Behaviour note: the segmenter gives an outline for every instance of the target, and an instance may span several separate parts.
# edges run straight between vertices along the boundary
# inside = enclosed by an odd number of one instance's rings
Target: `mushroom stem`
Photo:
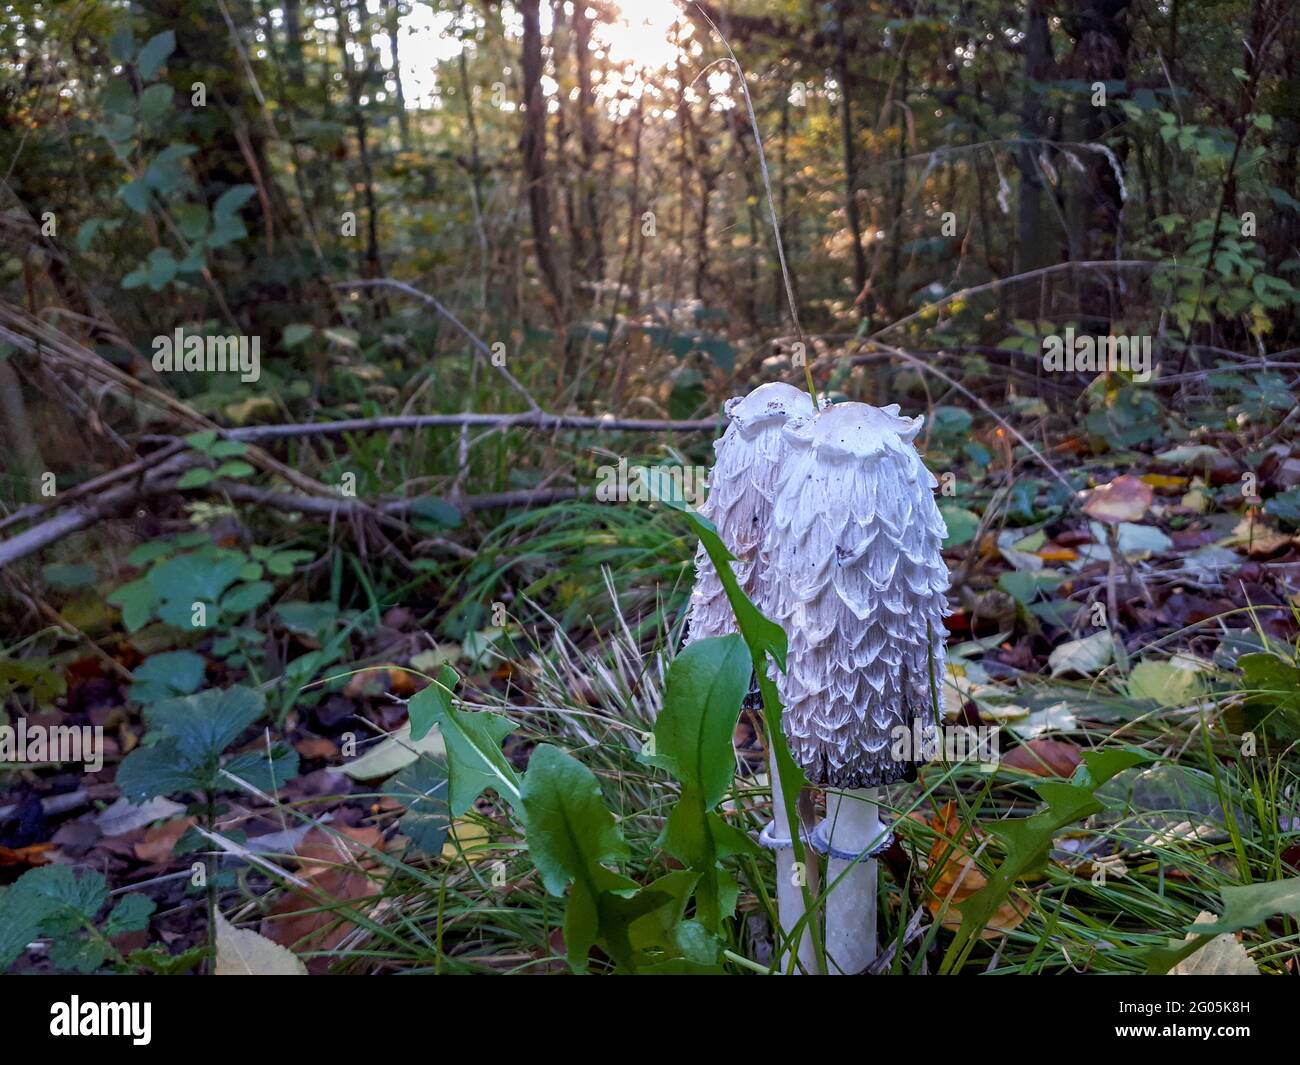
[[[807,879],[797,879],[794,874],[795,853],[792,844],[776,850],[778,916],[782,935],[787,937],[806,913],[801,885]],[[793,841],[794,837],[787,813],[775,753],[769,757],[769,777],[772,789],[774,833],[777,841]],[[799,964],[794,971],[810,974],[818,973],[815,943],[809,926],[806,921],[798,937],[797,954]],[[783,951],[780,958],[780,972],[789,970],[789,951]]]
[[[856,855],[879,844],[882,831],[874,789],[849,789],[842,791],[827,790],[826,838],[830,845],[827,876],[826,925],[826,949],[830,973],[838,975],[860,974],[875,958],[877,950],[877,862],[875,858],[854,859],[836,855]]]

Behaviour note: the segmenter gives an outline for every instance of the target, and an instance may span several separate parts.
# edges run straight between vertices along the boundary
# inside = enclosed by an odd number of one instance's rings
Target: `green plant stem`
[[[216,919],[217,911],[217,889],[215,872],[210,868],[206,868],[205,874],[208,949],[209,953],[208,968],[209,975],[215,975],[217,963]],[[209,833],[215,832],[216,802],[216,793],[210,789],[205,792],[205,809],[204,813],[205,827]]]

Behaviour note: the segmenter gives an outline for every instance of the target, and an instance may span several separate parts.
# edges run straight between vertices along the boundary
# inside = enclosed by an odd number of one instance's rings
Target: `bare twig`
[[[652,420],[619,418],[611,415],[597,416],[555,415],[538,410],[530,413],[500,414],[466,412],[436,415],[399,415],[325,422],[261,425],[219,431],[226,438],[245,441],[364,432],[380,432],[409,429],[467,426],[482,426],[500,429],[529,428],[544,430],[658,431],[667,432],[712,432],[719,426],[716,418],[689,420]]]

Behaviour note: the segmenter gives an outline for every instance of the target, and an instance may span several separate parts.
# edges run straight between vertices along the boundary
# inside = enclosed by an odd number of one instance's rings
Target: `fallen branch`
[[[173,456],[145,477],[133,483],[112,488],[94,499],[66,510],[0,543],[0,569],[111,516],[143,498],[176,490],[174,478],[193,460],[187,453]],[[285,512],[331,518],[350,517],[373,517],[395,523],[401,516],[409,513],[415,500],[399,499],[372,501],[351,498],[311,496],[272,491],[237,482],[218,481],[209,486],[211,491],[237,501],[252,503]],[[583,492],[576,488],[547,488],[484,494],[455,500],[453,504],[462,515],[477,511],[543,505],[579,497]]]
[[[537,411],[515,414],[499,414],[466,412],[434,415],[401,415],[310,423],[260,425],[219,431],[228,439],[247,441],[321,435],[335,435],[353,432],[378,432],[411,429],[468,426],[483,426],[501,429],[530,428],[545,430],[566,430],[712,432],[718,428],[717,418],[690,420],[654,420],[619,418],[611,415],[593,416],[557,415]]]
[[[334,518],[373,513],[395,518],[409,513],[417,500],[405,499],[370,501],[344,497],[329,499],[267,490],[243,483],[215,482],[213,490],[234,500],[252,503],[287,512]],[[478,511],[549,504],[579,497],[582,493],[577,487],[523,490],[480,495],[447,501],[463,515]]]

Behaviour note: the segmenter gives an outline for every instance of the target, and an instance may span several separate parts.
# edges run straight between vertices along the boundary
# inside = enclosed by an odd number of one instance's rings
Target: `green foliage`
[[[405,806],[406,810],[399,822],[400,831],[408,837],[418,852],[431,856],[439,855],[448,837],[451,817],[448,801],[448,771],[444,761],[423,755],[389,778],[384,787],[384,793],[393,797]]]
[[[133,670],[134,681],[129,692],[131,698],[140,703],[154,703],[164,699],[193,694],[201,686],[205,670],[205,662],[201,656],[191,651],[178,651],[152,655]]]
[[[1234,933],[1260,925],[1269,918],[1279,915],[1300,919],[1300,877],[1240,886],[1226,886],[1219,889],[1222,913],[1217,920],[1209,924],[1195,924],[1187,930],[1190,934],[1185,940],[1171,940],[1166,945],[1150,948],[1142,954],[1149,975],[1162,975],[1209,943],[1215,936]]]
[[[697,912],[701,926],[714,933],[720,932],[722,919],[733,914],[739,888],[734,878],[723,867],[720,860],[735,854],[757,854],[757,848],[747,836],[726,823],[714,810],[730,787],[735,774],[734,731],[752,671],[752,660],[740,635],[700,640],[678,654],[667,673],[663,705],[654,729],[654,753],[645,760],[670,772],[682,786],[682,794],[670,813],[658,843],[689,868],[699,873]]]
[[[987,825],[988,832],[1002,847],[1006,856],[989,875],[987,884],[961,905],[961,926],[944,957],[942,972],[951,972],[964,961],[977,937],[1020,878],[1046,864],[1054,836],[1063,828],[1103,809],[1103,805],[1094,794],[1095,790],[1123,770],[1154,760],[1147,752],[1127,747],[1082,752],[1082,760],[1069,783],[1051,780],[1034,783],[1034,789],[1046,804],[1046,808],[1025,818],[1009,818]]]
[[[578,761],[547,743],[534,749],[520,795],[520,807],[530,854],[550,894],[561,897],[572,884],[566,908],[564,934],[568,959],[575,972],[586,972],[589,950],[598,944],[622,972],[684,968],[693,970],[703,965],[702,958],[717,957],[706,936],[697,929],[682,930],[680,921],[670,920],[682,912],[683,889],[694,879],[671,875],[672,892],[660,881],[642,889],[636,882],[607,868],[605,864],[627,858],[627,843],[603,800],[597,778]]]
[[[66,692],[66,683],[62,672],[52,659],[40,657],[22,659],[0,656],[0,697],[5,699],[19,692],[28,692],[37,707],[46,704]]]
[[[134,803],[181,792],[215,793],[239,788],[233,776],[262,791],[275,792],[297,773],[297,753],[281,741],[269,748],[234,755],[223,763],[223,757],[237,738],[265,712],[266,701],[260,693],[239,685],[226,689],[211,689],[197,694],[157,701],[145,708],[145,720],[151,726],[140,747],[128,754],[119,766],[116,780],[123,795]]]
[[[520,786],[519,777],[501,750],[501,742],[514,726],[505,718],[486,712],[469,712],[455,709],[452,705],[452,692],[457,679],[454,671],[445,666],[437,679],[408,700],[412,740],[420,740],[435,725],[440,728],[448,753],[449,791],[451,816],[459,816],[470,808],[485,788],[492,787],[513,806],[519,801]]]
[[[1248,727],[1284,744],[1300,741],[1300,667],[1273,654],[1259,652],[1241,655],[1237,664],[1243,675],[1243,688],[1247,695],[1246,703]]]
[[[10,887],[0,887],[0,973],[10,968],[30,942],[39,938],[51,939],[49,959],[58,970],[91,973],[108,965],[121,972],[135,968],[124,959],[110,941],[113,937],[145,929],[156,906],[152,900],[138,893],[126,894],[103,916],[110,895],[104,875],[93,871],[75,871],[68,866],[48,865],[29,870]]]

